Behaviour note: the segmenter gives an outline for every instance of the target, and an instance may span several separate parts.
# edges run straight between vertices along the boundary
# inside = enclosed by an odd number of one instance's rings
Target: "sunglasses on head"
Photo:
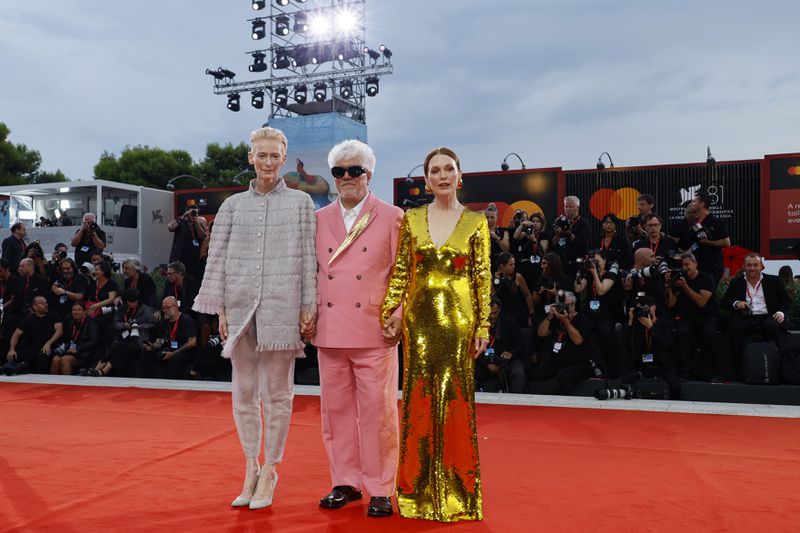
[[[346,167],[334,166],[331,170],[332,175],[336,178],[340,178],[344,177],[345,173],[349,174],[352,177],[358,177],[367,172],[367,170],[361,166],[357,165],[352,165],[354,166]]]

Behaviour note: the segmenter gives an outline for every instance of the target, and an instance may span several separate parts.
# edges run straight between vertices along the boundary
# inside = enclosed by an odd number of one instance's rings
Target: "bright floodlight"
[[[324,13],[315,13],[309,18],[308,25],[308,32],[316,36],[325,36],[331,32],[331,21]]]
[[[356,14],[349,10],[345,9],[340,11],[336,15],[336,22],[335,26],[337,32],[345,34],[351,33],[356,28],[357,22]]]

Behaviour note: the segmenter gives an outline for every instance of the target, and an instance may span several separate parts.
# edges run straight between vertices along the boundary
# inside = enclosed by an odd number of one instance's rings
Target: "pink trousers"
[[[366,490],[371,496],[389,496],[394,494],[398,457],[398,360],[396,347],[372,349],[350,349],[318,348],[321,389],[321,413],[323,442],[329,461],[333,486],[344,485]]]
[[[281,462],[285,447],[291,417],[294,392],[294,373],[295,359],[299,354],[299,350],[255,352],[256,344],[255,325],[251,323],[242,335],[233,350],[231,355],[232,369],[232,391],[233,417],[244,453],[247,458],[258,458],[260,454],[262,435],[262,413],[266,436],[264,440],[265,464],[276,464]]]

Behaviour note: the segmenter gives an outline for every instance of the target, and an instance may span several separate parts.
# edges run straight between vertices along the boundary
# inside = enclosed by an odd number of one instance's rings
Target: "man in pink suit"
[[[379,316],[396,253],[402,210],[378,199],[368,191],[376,157],[370,147],[358,140],[348,140],[334,146],[327,157],[339,196],[337,201],[317,211],[316,249],[318,264],[317,307],[319,312],[316,324],[314,343],[318,349],[321,389],[321,413],[323,441],[329,460],[333,489],[319,501],[320,508],[337,509],[360,498],[364,488],[371,496],[367,514],[375,517],[392,515],[390,495],[395,492],[395,479],[398,457],[398,363],[396,343],[390,345],[383,339]]]

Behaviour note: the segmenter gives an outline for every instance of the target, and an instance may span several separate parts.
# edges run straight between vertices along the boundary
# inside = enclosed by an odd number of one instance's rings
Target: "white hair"
[[[126,265],[133,267],[136,271],[141,272],[142,270],[142,266],[139,260],[132,258],[130,258],[123,261],[123,266]]]
[[[574,203],[579,207],[580,205],[580,199],[576,196],[567,196],[564,198],[564,202],[565,204],[568,200]]]
[[[370,172],[374,172],[376,161],[374,153],[370,146],[361,141],[353,139],[349,139],[336,144],[330,151],[328,155],[328,164],[331,169],[343,160],[356,159]]]

